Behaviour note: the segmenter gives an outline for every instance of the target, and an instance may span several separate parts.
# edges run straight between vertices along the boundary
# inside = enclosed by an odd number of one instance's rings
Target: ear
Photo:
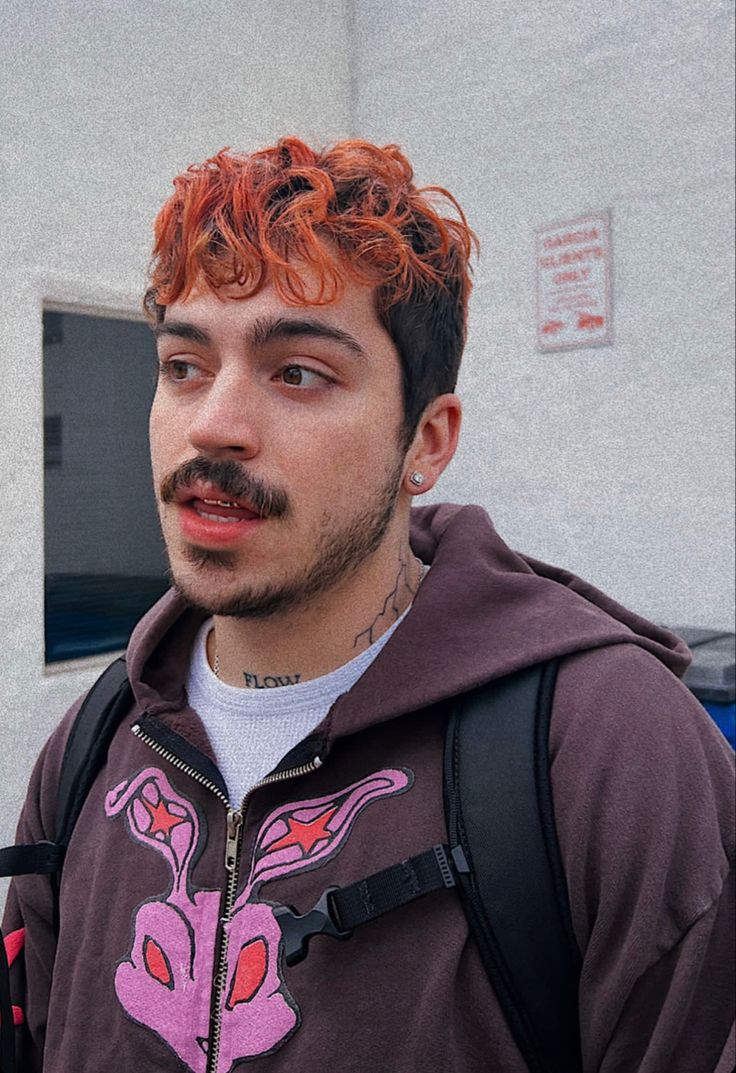
[[[402,487],[410,495],[423,494],[433,487],[453,457],[457,447],[462,417],[462,408],[460,400],[453,392],[437,396],[426,408],[420,419],[411,445],[406,456],[405,472]]]

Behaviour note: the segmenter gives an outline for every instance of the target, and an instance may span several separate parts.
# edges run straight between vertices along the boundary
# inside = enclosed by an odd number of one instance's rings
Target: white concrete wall
[[[2,37],[0,148],[0,367],[3,371],[0,413],[1,502],[0,530],[0,845],[10,841],[30,768],[41,745],[72,699],[90,684],[97,671],[90,665],[60,674],[43,673],[43,427],[41,313],[44,299],[81,309],[138,314],[155,213],[171,189],[171,179],[192,161],[201,160],[227,145],[235,149],[267,144],[285,132],[320,143],[349,134],[349,78],[344,6],[339,0],[284,0],[276,5],[264,0],[52,0],[3,0],[0,21]]]
[[[433,498],[482,502],[511,545],[582,574],[634,609],[660,622],[734,628],[733,499],[733,5],[730,0],[612,0],[401,0],[380,5],[357,2],[353,7],[355,129],[362,137],[405,146],[421,182],[444,184],[458,197],[483,243],[472,304],[470,339],[460,385],[466,413],[463,446]],[[535,337],[534,228],[608,207],[613,211],[615,345],[547,355],[536,352]]]

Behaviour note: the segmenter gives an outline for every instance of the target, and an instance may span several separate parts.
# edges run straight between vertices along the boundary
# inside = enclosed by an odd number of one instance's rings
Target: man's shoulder
[[[622,643],[577,653],[562,659],[558,675],[550,729],[550,752],[553,764],[564,770],[620,770],[620,778],[635,788],[638,780],[678,779],[681,784],[707,778],[719,795],[733,796],[734,753],[704,708],[682,681],[654,655],[635,643]]]
[[[681,680],[656,656],[636,642],[605,645],[572,654],[562,658],[558,676],[551,734],[553,751],[564,746],[566,738],[581,736],[594,748],[599,739],[608,744],[613,740],[636,737],[639,742],[652,741],[661,746],[670,743],[678,747],[699,747],[727,758],[731,752],[703,707]]]
[[[557,829],[573,902],[593,915],[608,897],[617,905],[640,896],[666,913],[655,923],[662,942],[674,941],[719,895],[734,855],[734,754],[714,723],[686,686],[653,655],[635,644],[624,644],[578,653],[563,660],[559,672],[550,728],[551,776]]]

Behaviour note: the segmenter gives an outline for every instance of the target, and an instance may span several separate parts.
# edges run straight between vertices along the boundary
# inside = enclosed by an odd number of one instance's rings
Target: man
[[[233,1068],[308,1073],[521,1073],[526,1068],[483,968],[456,891],[441,890],[357,929],[348,942],[315,939],[301,964],[285,965],[275,906],[307,912],[329,886],[345,886],[446,840],[441,771],[444,728],[451,698],[528,665],[561,656],[550,729],[553,802],[575,934],[582,956],[580,1027],[585,1072],[727,1073],[729,1058],[732,757],[713,725],[679,680],[689,657],[680,639],[636,616],[579,579],[509,550],[479,507],[409,508],[439,477],[456,451],[461,411],[454,389],[464,340],[473,236],[461,215],[443,217],[443,191],[419,191],[399,149],[346,141],[319,153],[292,137],[249,157],[223,153],[180,176],[157,221],[151,284],[145,301],[159,348],[160,374],[150,425],[153,475],[174,588],[136,627],[126,658],[135,697],[80,815],[63,871],[58,944],[49,879],[24,876],[13,883],[4,926],[18,951],[12,970],[23,1069],[78,1073],[161,1070],[227,1073]],[[61,756],[77,703],[46,746],[33,775],[18,841],[51,837]]]

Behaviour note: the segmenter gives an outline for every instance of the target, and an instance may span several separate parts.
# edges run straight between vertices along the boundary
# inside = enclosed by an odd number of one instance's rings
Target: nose
[[[211,386],[194,411],[189,430],[189,439],[197,453],[217,457],[232,457],[242,459],[250,459],[256,456],[260,449],[260,437],[258,417],[260,408],[255,385],[244,375],[229,375],[221,372],[215,378]]]

